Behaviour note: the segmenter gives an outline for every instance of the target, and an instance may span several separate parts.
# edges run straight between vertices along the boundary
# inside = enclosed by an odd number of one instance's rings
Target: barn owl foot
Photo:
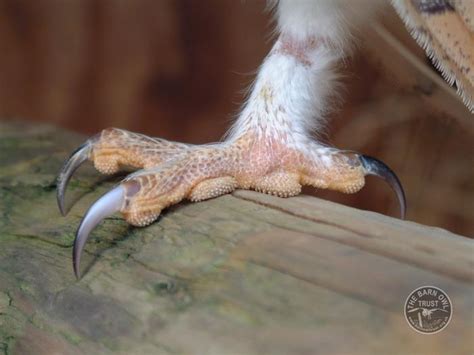
[[[116,172],[125,165],[141,169],[125,178],[119,185],[104,195],[91,206],[79,226],[74,244],[73,257],[75,274],[79,277],[79,265],[82,250],[90,233],[102,219],[116,212],[121,212],[126,221],[135,226],[145,226],[156,220],[164,208],[184,200],[200,201],[229,193],[238,188],[254,190],[282,197],[294,196],[300,193],[302,185],[331,189],[347,193],[355,193],[364,186],[365,176],[370,174],[382,177],[394,188],[400,201],[402,216],[405,212],[405,200],[402,188],[395,174],[384,164],[376,159],[354,153],[326,147],[311,141],[294,144],[279,138],[261,137],[257,134],[247,133],[226,142],[199,146],[187,145],[149,137],[117,129],[108,129],[90,139],[71,155],[60,174],[58,181],[58,206],[64,214],[64,196],[67,183],[75,170],[86,160],[91,160],[100,172],[107,174]]]

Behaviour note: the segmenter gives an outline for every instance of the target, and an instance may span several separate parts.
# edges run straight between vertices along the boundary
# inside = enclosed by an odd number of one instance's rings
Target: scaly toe
[[[294,196],[298,195],[301,191],[302,186],[299,182],[298,174],[294,174],[282,172],[276,172],[271,174],[270,174],[263,177],[256,182],[254,187],[255,191],[256,191],[281,197],[287,197]]]
[[[220,177],[222,178],[217,178],[205,180],[197,184],[191,191],[188,197],[189,200],[195,202],[217,197],[226,194],[230,193],[236,189],[237,185],[237,181],[232,177]]]

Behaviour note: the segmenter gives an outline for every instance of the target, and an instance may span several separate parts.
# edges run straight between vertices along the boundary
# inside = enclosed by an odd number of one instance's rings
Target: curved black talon
[[[64,203],[65,192],[69,181],[74,172],[87,160],[88,160],[93,144],[97,139],[96,137],[93,137],[76,149],[66,161],[61,170],[58,176],[57,183],[57,201],[59,209],[62,215],[65,216],[66,214]]]
[[[119,185],[108,192],[98,199],[87,211],[80,224],[75,237],[73,249],[73,267],[75,275],[79,280],[80,276],[80,265],[81,255],[85,244],[92,230],[105,218],[120,210],[124,201],[126,192],[124,186]]]
[[[374,175],[380,177],[387,182],[390,186],[395,192],[397,196],[399,203],[400,207],[401,219],[405,219],[406,211],[406,200],[405,193],[399,179],[396,175],[386,164],[379,160],[375,158],[365,155],[359,155],[359,158],[365,170],[368,175]]]

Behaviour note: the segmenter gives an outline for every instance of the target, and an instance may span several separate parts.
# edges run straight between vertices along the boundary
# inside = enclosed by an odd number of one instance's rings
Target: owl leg
[[[350,41],[350,24],[371,8],[337,0],[279,0],[277,9],[279,37],[260,69],[246,104],[224,142],[210,145],[192,146],[155,139],[119,130],[110,130],[89,141],[70,157],[59,179],[58,200],[62,201],[66,184],[75,168],[87,159],[92,160],[99,171],[112,173],[124,164],[143,169],[132,174],[93,204],[84,217],[77,232],[73,252],[74,269],[78,277],[81,252],[91,231],[106,216],[119,211],[131,225],[144,226],[156,220],[163,209],[184,199],[198,201],[228,193],[237,188],[254,190],[285,197],[300,194],[302,184],[354,194],[363,187],[365,175],[379,175],[392,186],[399,198],[402,217],[405,213],[405,197],[399,181],[393,172],[382,162],[363,155],[325,146],[312,138],[311,132],[320,130],[324,124],[324,117],[336,88],[334,68],[343,56]]]

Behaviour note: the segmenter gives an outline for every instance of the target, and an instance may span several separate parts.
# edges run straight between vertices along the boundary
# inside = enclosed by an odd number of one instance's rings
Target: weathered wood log
[[[94,232],[85,249],[83,278],[77,282],[72,271],[71,248],[76,228],[87,207],[117,180],[100,177],[89,167],[81,168],[76,178],[71,181],[67,200],[72,209],[67,217],[60,217],[55,201],[55,178],[62,161],[84,137],[49,126],[0,123],[0,353],[41,354],[123,353],[131,354],[465,354],[473,352],[473,263],[474,248],[471,240],[444,230],[424,226],[306,196],[285,199],[244,191],[197,204],[183,203],[167,210],[157,222],[146,228],[132,228],[119,218],[107,218]],[[408,326],[403,313],[404,302],[411,291],[422,285],[434,285],[446,291],[453,304],[454,312],[451,323],[441,332],[431,336],[421,335]]]

